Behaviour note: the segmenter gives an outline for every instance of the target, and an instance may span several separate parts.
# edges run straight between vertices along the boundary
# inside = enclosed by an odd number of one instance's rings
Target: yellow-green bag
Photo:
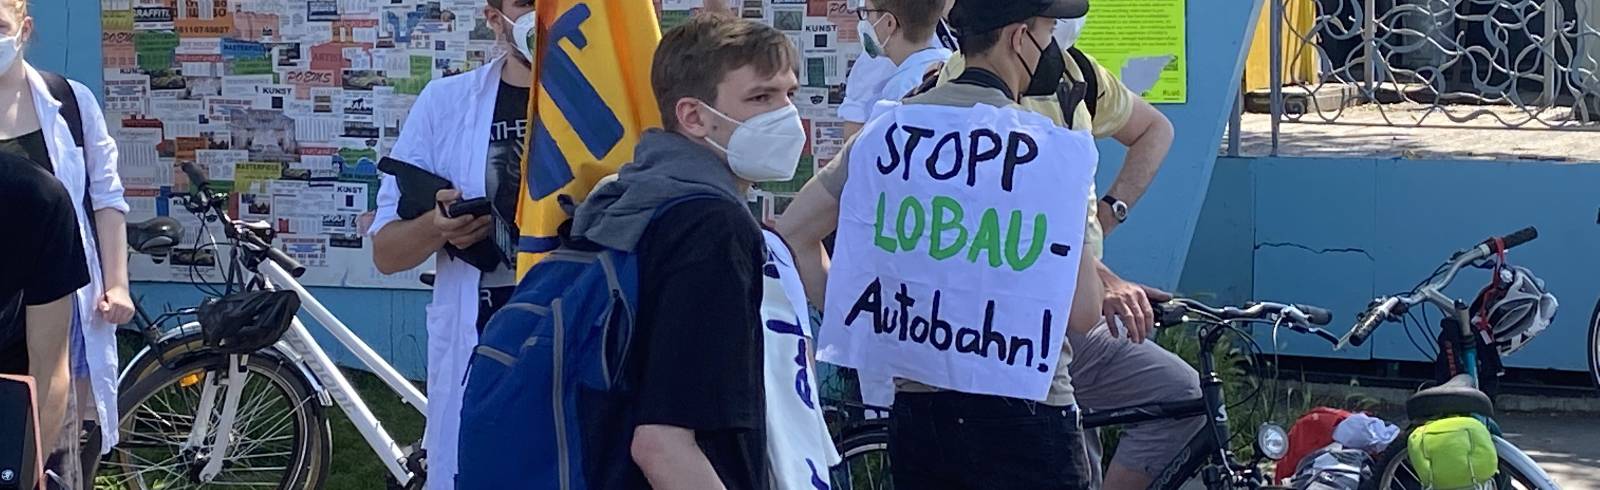
[[[1408,438],[1408,451],[1413,467],[1424,486],[1438,490],[1448,490],[1476,488],[1492,480],[1498,470],[1497,455],[1492,439],[1486,426],[1479,420],[1469,417],[1450,417],[1429,422],[1413,431]]]

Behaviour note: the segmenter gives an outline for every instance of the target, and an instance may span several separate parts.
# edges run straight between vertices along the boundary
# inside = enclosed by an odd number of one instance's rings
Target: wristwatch
[[[1106,195],[1100,198],[1100,201],[1109,206],[1110,211],[1119,224],[1125,223],[1128,218],[1129,210],[1128,204],[1109,195]]]

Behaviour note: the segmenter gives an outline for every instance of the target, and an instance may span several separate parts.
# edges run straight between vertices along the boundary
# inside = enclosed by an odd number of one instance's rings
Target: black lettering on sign
[[[936,134],[932,129],[904,126],[901,129],[909,135],[905,144],[904,151],[905,160],[910,161],[917,147],[922,139],[927,138],[931,138]],[[910,166],[909,164],[903,169],[902,176],[903,180],[909,180]]]
[[[925,345],[941,352],[949,352],[953,347],[956,354],[973,355],[987,359],[991,357],[1009,366],[1034,365],[1040,373],[1048,372],[1052,334],[1055,315],[1049,308],[1042,312],[1040,336],[1036,338],[1009,336],[994,330],[997,300],[985,300],[982,326],[957,326],[941,318],[941,312],[949,309],[943,304],[947,299],[941,290],[934,289],[926,317],[914,308],[920,302],[903,283],[893,297],[895,306],[884,305],[881,279],[876,279],[865,287],[846,315],[844,324],[847,329],[865,314],[871,316],[873,332],[903,342]]]
[[[925,162],[929,174],[935,179],[941,181],[947,180],[959,174],[964,160],[964,155],[960,140],[961,134],[957,132],[950,132],[940,138],[934,149]],[[954,158],[948,172],[939,172],[937,166],[946,146],[953,142]]]
[[[885,143],[889,151],[890,161],[887,167],[884,163],[881,156],[877,159],[877,167],[881,174],[885,175],[889,175],[899,166],[901,158],[894,141],[894,136],[899,126],[898,124],[892,124],[885,133]]]
[[[967,166],[967,184],[970,188],[976,185],[976,167],[981,162],[992,161],[1000,155],[1002,148],[1001,138],[998,134],[988,128],[977,128],[969,135],[969,158]],[[989,146],[986,150],[979,150],[980,141],[987,141]]]
[[[1002,189],[1008,192],[1013,191],[1013,183],[1016,167],[1032,162],[1038,155],[1038,146],[1031,136],[1025,133],[1017,132],[1010,132],[1008,146],[1001,183]]]

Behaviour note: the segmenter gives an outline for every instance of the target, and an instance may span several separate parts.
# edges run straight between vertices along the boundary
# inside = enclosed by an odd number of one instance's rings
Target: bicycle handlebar
[[[1167,302],[1152,303],[1157,317],[1158,328],[1165,328],[1184,323],[1188,314],[1193,313],[1209,317],[1219,322],[1277,322],[1295,331],[1314,335],[1336,344],[1339,339],[1326,331],[1316,327],[1330,323],[1333,315],[1329,310],[1311,305],[1268,302],[1252,302],[1243,307],[1212,307],[1194,299],[1178,298]]]
[[[264,256],[281,267],[294,278],[300,278],[306,271],[306,267],[253,232],[240,229],[225,211],[214,209],[213,198],[210,194],[209,182],[193,162],[183,162],[179,167],[195,187],[197,196],[203,203],[214,210],[226,226],[225,233],[228,237],[243,242],[250,251]]]
[[[1378,299],[1358,317],[1358,321],[1338,344],[1336,350],[1351,346],[1361,346],[1380,325],[1403,313],[1409,306],[1428,301],[1440,302],[1442,309],[1448,302],[1440,292],[1451,283],[1462,268],[1503,251],[1509,250],[1537,239],[1539,234],[1535,227],[1527,227],[1501,237],[1491,237],[1470,249],[1457,252],[1434,278],[1408,293]]]

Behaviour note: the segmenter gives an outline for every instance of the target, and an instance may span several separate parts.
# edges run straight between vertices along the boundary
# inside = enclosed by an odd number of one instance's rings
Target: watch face
[[[1112,204],[1111,209],[1115,218],[1119,220],[1119,222],[1127,220],[1129,210],[1127,204],[1120,201],[1118,201]]]

